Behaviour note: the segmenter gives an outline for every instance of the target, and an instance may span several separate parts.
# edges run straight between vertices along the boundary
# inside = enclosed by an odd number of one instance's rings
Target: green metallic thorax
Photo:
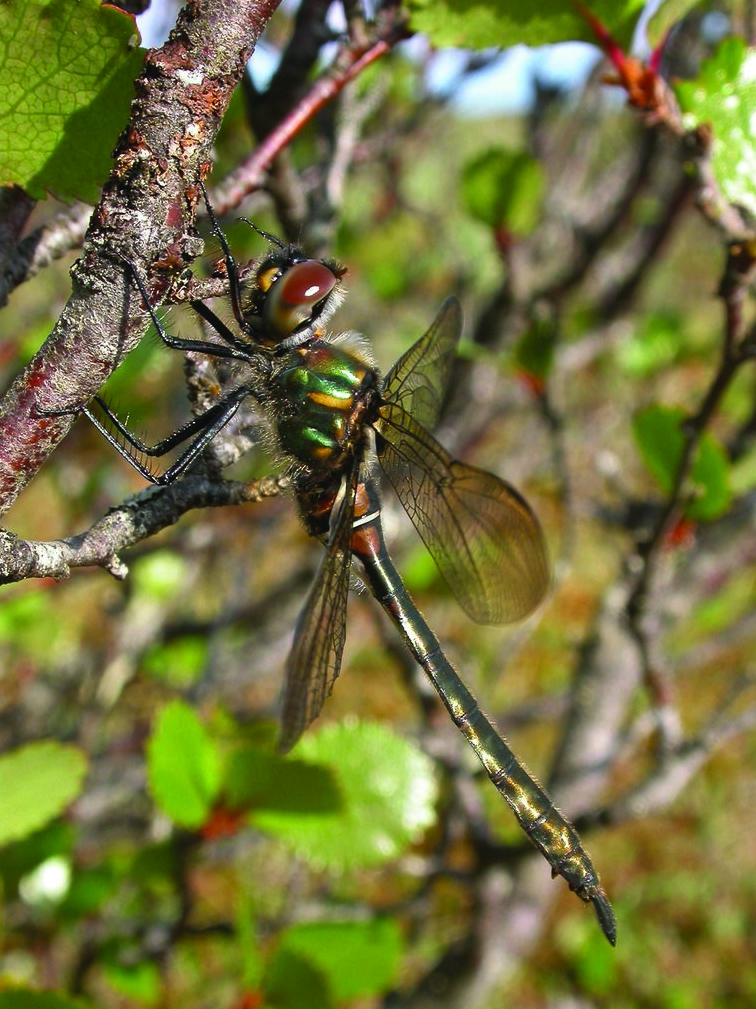
[[[273,376],[275,387],[276,418],[280,443],[285,452],[307,465],[319,468],[339,466],[353,451],[362,434],[365,410],[372,400],[371,391],[377,389],[377,374],[367,363],[348,350],[319,339],[291,352]]]

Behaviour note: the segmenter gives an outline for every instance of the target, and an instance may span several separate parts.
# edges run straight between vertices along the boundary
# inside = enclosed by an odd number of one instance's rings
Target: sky
[[[403,44],[410,57],[414,53],[428,62],[427,86],[432,93],[443,93],[454,85],[450,106],[459,113],[470,116],[497,113],[511,114],[526,111],[532,102],[536,70],[540,82],[566,89],[580,86],[587,77],[599,57],[598,49],[585,43],[567,43],[533,49],[518,45],[505,51],[484,70],[466,77],[457,86],[456,79],[467,57],[462,50],[439,50],[427,61],[427,45],[422,38]],[[150,47],[162,44],[173,23],[176,5],[169,0],[153,0],[149,10],[137,18],[143,46]],[[257,83],[263,86],[275,69],[278,54],[262,43],[256,50],[252,62],[251,71]]]

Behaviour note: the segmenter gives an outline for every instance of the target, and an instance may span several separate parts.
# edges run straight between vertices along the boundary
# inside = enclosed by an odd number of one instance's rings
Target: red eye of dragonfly
[[[280,339],[285,339],[298,327],[312,318],[316,307],[326,299],[336,285],[337,279],[332,270],[318,260],[307,260],[294,265],[282,276],[272,284],[266,298],[263,310],[263,318],[266,330]]]

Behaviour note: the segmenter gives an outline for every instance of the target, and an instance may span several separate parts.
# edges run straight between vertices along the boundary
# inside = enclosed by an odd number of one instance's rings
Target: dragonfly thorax
[[[365,428],[375,417],[379,403],[378,374],[367,362],[344,346],[321,340],[314,340],[291,351],[282,359],[272,375],[271,384],[274,394],[271,399],[274,420],[282,450],[308,468],[338,470],[351,458],[363,442]]]

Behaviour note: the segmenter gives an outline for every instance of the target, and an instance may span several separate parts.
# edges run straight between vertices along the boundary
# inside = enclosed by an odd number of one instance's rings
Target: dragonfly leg
[[[203,305],[204,313],[198,309],[199,302],[192,302],[192,307],[209,322],[228,345],[204,340],[197,340],[173,336],[165,328],[150,300],[150,296],[143,279],[134,263],[119,254],[114,253],[115,258],[122,262],[130,274],[140,294],[154,326],[161,339],[169,348],[187,352],[196,352],[219,358],[249,360],[249,347],[236,337],[228,327],[224,325],[218,317]]]
[[[202,192],[213,233],[217,238],[223,251],[229,283],[232,308],[235,317],[243,332],[248,332],[248,324],[245,319],[242,301],[238,266],[232,254],[226,237],[219,224],[209,199],[204,183],[200,180],[199,185]],[[210,323],[216,328],[215,323]]]
[[[150,482],[160,485],[171,484],[179,478],[225,425],[229,422],[250,392],[245,386],[240,386],[202,414],[192,419],[181,428],[153,446],[149,446],[126,427],[101,397],[95,397],[95,402],[108,419],[106,424],[88,407],[82,408],[82,412],[105,438],[134,469]],[[141,456],[159,458],[190,438],[194,438],[179,457],[164,473],[157,475],[141,461]]]

